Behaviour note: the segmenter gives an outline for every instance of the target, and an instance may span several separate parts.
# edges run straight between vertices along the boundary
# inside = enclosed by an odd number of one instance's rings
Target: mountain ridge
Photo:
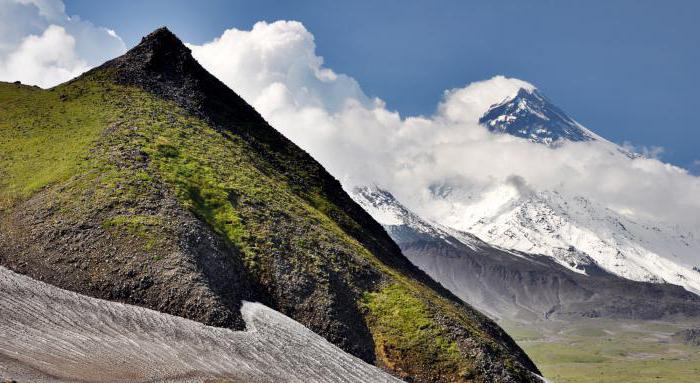
[[[502,382],[536,382],[538,369],[503,330],[412,265],[378,223],[359,207],[318,163],[266,123],[248,104],[199,66],[181,41],[166,29],[158,29],[124,55],[51,90],[39,90],[14,84],[0,84],[0,100],[14,107],[3,112],[0,147],[7,155],[0,160],[7,174],[0,186],[0,264],[38,280],[94,297],[138,305],[216,326],[242,330],[241,301],[258,301],[298,321],[348,353],[386,369],[398,377],[421,382],[467,381],[477,379]]]

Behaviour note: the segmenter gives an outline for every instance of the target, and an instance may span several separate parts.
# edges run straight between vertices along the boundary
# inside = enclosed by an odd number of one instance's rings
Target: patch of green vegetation
[[[511,324],[503,324],[538,366],[546,378],[558,383],[598,383],[629,382],[636,383],[659,382],[663,383],[682,382],[696,382],[700,373],[700,354],[697,350],[673,340],[671,334],[679,329],[690,325],[679,323],[593,319],[577,321],[572,323],[549,322],[528,325],[529,331],[541,334],[541,337],[517,336],[522,330],[511,331],[516,327]]]
[[[508,334],[516,341],[529,341],[538,340],[542,339],[542,333],[537,329],[526,324],[519,323],[514,321],[504,320],[499,321],[499,325],[505,329],[507,329]]]
[[[90,82],[85,82],[80,86],[65,85],[47,91],[32,87],[7,83],[0,83],[0,151],[0,211],[10,206],[16,201],[27,197],[36,191],[50,184],[65,180],[74,174],[81,160],[86,156],[89,149],[114,116],[109,108],[103,108],[104,92],[100,85]]]
[[[156,140],[155,148],[149,148],[145,151],[151,155],[152,160],[158,165],[164,180],[175,185],[178,196],[185,206],[195,212],[200,218],[209,223],[221,234],[235,244],[243,247],[243,241],[246,235],[246,231],[232,203],[234,191],[227,188],[227,184],[218,179],[214,170],[195,150],[185,147],[179,150],[172,145],[162,143],[170,141],[163,136],[159,136]]]
[[[570,329],[565,330],[564,333],[568,335],[579,337],[591,338],[602,337],[610,335],[608,332],[603,329],[597,327],[591,326],[584,326],[580,327],[577,327]]]
[[[401,284],[396,283],[387,286],[379,291],[365,294],[362,303],[369,313],[368,323],[375,338],[375,343],[378,357],[382,359],[385,364],[394,368],[393,364],[399,364],[399,368],[406,371],[410,371],[417,366],[428,366],[446,376],[455,375],[466,380],[472,376],[471,366],[466,364],[455,341],[451,340],[445,328],[435,322],[424,302],[415,296],[413,292]]]
[[[157,244],[159,235],[158,228],[164,225],[164,221],[162,217],[150,215],[117,215],[119,216],[112,217],[103,221],[102,227],[106,229],[113,229],[111,228],[123,229],[132,234],[146,241],[144,246],[146,250],[150,250]]]

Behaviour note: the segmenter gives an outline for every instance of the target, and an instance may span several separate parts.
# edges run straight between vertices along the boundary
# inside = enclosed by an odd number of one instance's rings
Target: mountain
[[[509,183],[498,187],[482,196],[469,206],[470,214],[450,217],[443,224],[475,234],[488,243],[504,248],[550,256],[557,262],[573,271],[584,273],[586,265],[593,264],[611,273],[630,280],[679,285],[696,294],[700,294],[700,274],[692,268],[699,263],[700,239],[692,231],[662,223],[629,218],[581,195],[572,195],[558,191],[523,191]]]
[[[240,311],[246,323],[246,332],[206,326],[200,323],[142,308],[88,297],[42,283],[0,267],[0,308],[4,317],[0,324],[0,374],[4,381],[59,382],[91,381],[98,382],[175,382],[210,381],[223,376],[222,382],[350,382],[401,382],[389,374],[346,353],[293,320],[259,303],[244,302]]]
[[[539,382],[537,367],[499,326],[441,286],[407,260],[382,227],[344,192],[340,184],[307,154],[266,123],[254,109],[197,63],[179,39],[166,29],[158,29],[125,54],[69,82],[48,90],[11,83],[0,83],[0,223],[0,265],[50,285],[95,298],[134,305],[218,327],[241,331],[247,326],[245,301],[258,302],[296,321],[350,354],[386,370],[400,378],[416,382],[458,382],[462,381]]]
[[[387,230],[409,258],[446,286],[454,285],[434,269],[461,270],[468,276],[481,275],[474,265],[457,267],[454,262],[436,256],[447,252],[454,255],[454,249],[445,250],[443,246],[467,247],[466,253],[482,253],[498,259],[504,272],[523,273],[521,265],[527,258],[527,269],[545,263],[546,267],[536,272],[543,273],[545,269],[559,280],[575,280],[574,286],[599,293],[604,289],[612,288],[611,283],[602,283],[600,278],[615,282],[616,287],[609,293],[619,295],[620,286],[635,286],[644,291],[648,291],[633,282],[646,282],[665,286],[669,284],[680,286],[697,296],[700,292],[699,254],[700,237],[691,229],[652,220],[630,217],[609,208],[584,195],[558,190],[534,190],[516,175],[485,189],[471,190],[446,181],[430,187],[432,209],[416,206],[423,211],[439,210],[447,213],[436,214],[429,223],[399,204],[390,194],[370,188],[356,190],[355,197]],[[528,87],[520,89],[486,111],[479,121],[492,131],[524,138],[555,150],[564,143],[582,141],[602,147],[611,154],[627,161],[639,156],[599,136],[577,123],[549,101],[537,89]],[[461,288],[450,289],[465,300],[478,306],[482,298],[464,295]],[[431,255],[445,264],[428,266],[426,259],[418,259],[416,254]],[[493,301],[497,286],[470,286],[475,291],[488,290]],[[502,290],[507,300],[515,295],[520,300],[527,299],[520,294]],[[532,295],[545,293],[542,285],[540,290],[520,286]],[[638,294],[632,294],[630,302],[646,305]],[[552,303],[548,301],[544,306],[528,307],[538,313]],[[663,306],[656,317],[673,311]],[[672,292],[681,302],[688,296]],[[427,243],[441,245],[432,249],[425,247]],[[505,314],[481,305],[483,310]]]
[[[485,126],[492,132],[508,134],[527,139],[533,142],[549,145],[555,145],[564,140],[569,141],[586,141],[601,140],[601,138],[572,119],[561,110],[545,98],[537,89],[522,88],[513,96],[507,98],[498,104],[492,105],[486,113],[479,119],[479,123]]]
[[[460,204],[466,199],[476,201],[466,208],[468,212],[447,217],[442,224],[475,234],[489,243],[502,247],[527,252],[549,255],[566,267],[577,270],[577,260],[571,259],[568,249],[572,248],[608,272],[636,281],[663,282],[679,285],[696,294],[700,294],[700,274],[693,269],[699,266],[700,239],[693,229],[640,218],[632,219],[600,204],[584,195],[578,195],[556,190],[527,190],[507,182],[477,196],[456,194],[439,196],[449,204]],[[604,139],[577,123],[549,101],[536,89],[521,88],[516,94],[493,106],[478,121],[492,131],[510,134],[554,147],[568,141],[590,141],[592,145],[604,146],[612,155],[620,155],[632,159],[641,156]]]
[[[509,250],[486,243],[474,235],[461,232],[421,218],[403,205],[390,193],[375,186],[354,189],[353,198],[381,223],[411,261],[459,297],[495,318],[529,322],[548,319],[573,320],[583,318],[656,319],[700,316],[700,297],[676,285],[633,281],[605,271],[583,253],[574,249],[563,250],[567,257],[552,257],[548,255]]]
[[[674,284],[700,295],[700,259],[700,239],[696,229],[649,218],[632,218],[600,203],[589,196],[556,189],[544,190],[532,190],[515,174],[504,182],[476,191],[450,184],[449,180],[436,183],[431,189],[433,202],[449,213],[432,219],[453,230],[470,233],[495,246],[527,253],[547,255],[560,264],[575,272],[586,274],[585,268],[593,266],[615,275],[635,281]],[[563,143],[584,142],[593,149],[600,148],[623,161],[630,161],[640,156],[599,136],[576,122],[533,87],[523,87],[485,111],[479,122],[493,132],[513,135],[557,150]]]

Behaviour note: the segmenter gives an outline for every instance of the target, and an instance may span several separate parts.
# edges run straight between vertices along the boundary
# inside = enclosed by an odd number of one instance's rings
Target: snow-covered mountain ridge
[[[473,235],[443,226],[437,223],[427,221],[407,209],[400,203],[388,192],[374,185],[355,188],[351,194],[354,200],[368,212],[374,219],[385,227],[394,227],[403,226],[411,229],[414,233],[432,238],[438,238],[452,244],[461,243],[475,250],[479,249],[484,243]]]
[[[631,219],[582,196],[569,195],[556,191],[548,191],[523,194],[511,185],[505,184],[469,205],[454,204],[454,214],[441,220],[445,226],[471,233],[489,243],[500,247],[531,253],[549,255],[567,268],[579,272],[591,262],[609,272],[631,280],[653,282],[665,282],[682,286],[700,295],[700,273],[692,268],[698,267],[700,240],[693,232],[679,227]]]

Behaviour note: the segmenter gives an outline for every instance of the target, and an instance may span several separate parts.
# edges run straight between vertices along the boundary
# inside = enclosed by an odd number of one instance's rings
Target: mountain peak
[[[172,40],[180,41],[175,34],[170,31],[167,26],[163,26],[158,28],[146,36],[142,37],[141,43],[148,41],[167,40],[174,41]]]
[[[248,126],[260,122],[263,118],[236,93],[201,66],[192,55],[190,49],[174,34],[166,27],[161,27],[142,38],[141,42],[123,55],[105,63],[91,72],[108,71],[112,73],[117,83],[136,86],[176,103],[193,113],[216,125],[228,128],[232,126]]]
[[[130,82],[139,82],[139,77],[149,76],[153,77],[166,76],[172,80],[178,77],[198,75],[203,76],[206,72],[196,61],[192,56],[190,49],[186,47],[182,41],[166,27],[161,27],[142,38],[140,43],[121,56],[104,64],[103,67],[116,68],[121,75],[121,79]],[[124,78],[123,74],[128,74],[134,78]]]
[[[178,75],[183,75],[185,71],[196,72],[202,73],[204,71],[192,56],[190,51],[181,40],[166,27],[161,27],[142,38],[141,42],[122,56],[108,63],[123,68],[128,67],[133,72],[138,70],[148,72],[149,75],[166,75],[173,76]]]
[[[599,139],[596,135],[573,120],[563,111],[553,104],[536,89],[523,87],[512,97],[490,107],[488,111],[479,119],[479,123],[485,126],[491,131],[497,133],[504,133],[527,139],[533,142],[549,145],[555,145],[563,141],[590,141]]]

